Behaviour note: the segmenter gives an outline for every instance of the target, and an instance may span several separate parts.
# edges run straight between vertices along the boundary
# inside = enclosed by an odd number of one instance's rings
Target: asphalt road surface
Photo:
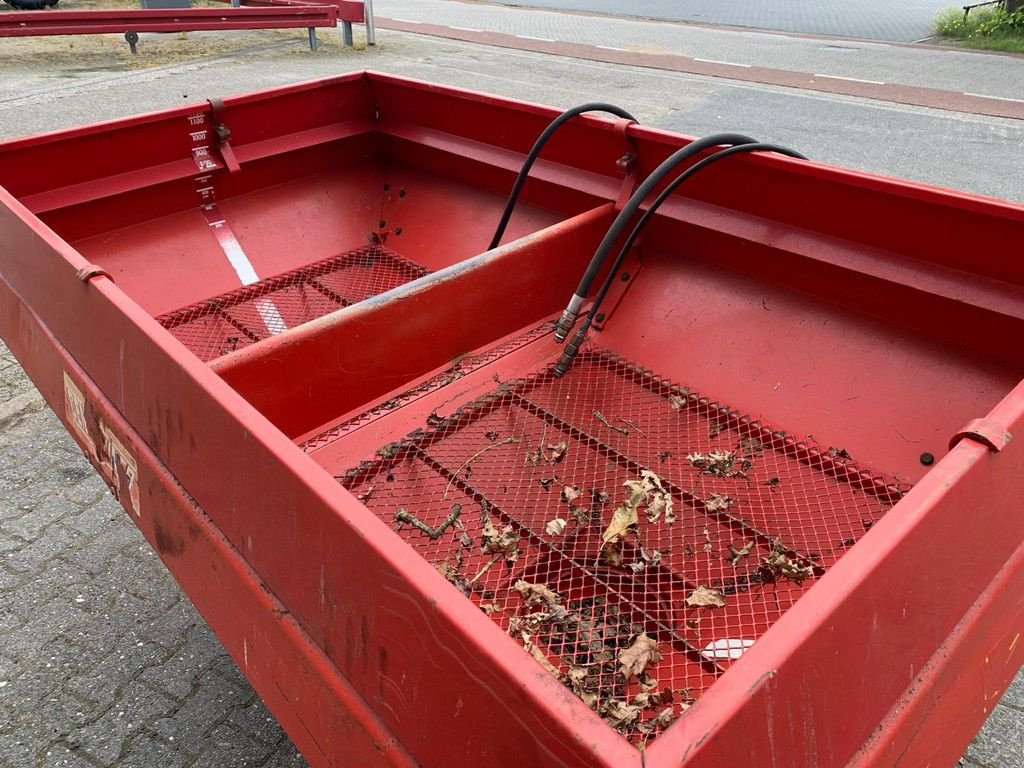
[[[905,42],[920,40],[932,34],[932,21],[939,10],[954,4],[946,0],[637,0],[628,3],[623,0],[492,0],[501,4],[554,9],[572,10],[659,19],[757,28],[799,33],[830,35]]]

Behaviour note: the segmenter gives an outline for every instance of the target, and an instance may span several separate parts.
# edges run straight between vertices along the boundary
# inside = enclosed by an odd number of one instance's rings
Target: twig
[[[485,564],[478,574],[471,579],[467,584],[470,588],[500,559],[504,556],[504,553],[499,553],[492,558],[487,564]]]
[[[430,539],[435,540],[441,536],[447,528],[453,525],[456,521],[461,513],[462,506],[459,504],[454,504],[450,513],[438,528],[432,528],[414,516],[405,509],[401,507],[395,514],[395,520],[399,523],[406,523],[426,534]]]
[[[443,498],[447,499],[450,488],[452,484],[465,468],[474,461],[481,455],[491,449],[503,445],[513,443],[518,443],[520,439],[510,436],[504,440],[496,443],[489,444],[468,459],[454,472],[446,485],[443,495]]]
[[[629,432],[625,429],[611,424],[600,411],[594,411],[594,418],[610,429],[612,430],[628,436]]]
[[[616,419],[631,427],[638,433],[643,436],[647,436],[645,432],[635,423],[620,416]]]

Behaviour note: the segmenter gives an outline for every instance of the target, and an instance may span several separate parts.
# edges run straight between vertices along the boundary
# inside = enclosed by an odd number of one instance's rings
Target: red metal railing
[[[0,37],[123,33],[134,54],[139,32],[209,31],[235,29],[305,28],[309,30],[310,47],[315,50],[317,46],[315,28],[334,28],[341,19],[345,44],[351,44],[351,22],[364,20],[363,3],[350,0],[336,0],[332,3],[302,3],[291,0],[247,0],[244,6],[221,9],[213,8],[63,11],[31,11],[0,14]]]

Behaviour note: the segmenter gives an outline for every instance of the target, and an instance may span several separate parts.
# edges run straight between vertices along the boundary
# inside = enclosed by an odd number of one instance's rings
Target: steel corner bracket
[[[949,446],[951,450],[963,438],[969,438],[986,446],[993,452],[998,452],[1008,445],[1012,439],[1012,435],[1003,424],[991,419],[979,418],[973,420],[955,434],[950,441]]]

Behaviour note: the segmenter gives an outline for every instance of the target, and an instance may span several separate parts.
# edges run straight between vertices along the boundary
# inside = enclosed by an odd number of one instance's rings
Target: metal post
[[[318,41],[317,39],[316,28],[312,27],[308,28],[309,41],[310,49],[315,52],[318,48]]]
[[[342,21],[342,35],[343,45],[351,47],[353,44],[353,32],[352,23],[349,21]]]
[[[231,6],[234,7],[241,7],[241,0],[231,0]]]
[[[367,45],[373,46],[376,44],[375,35],[375,28],[373,6],[372,0],[364,0],[364,10]]]

